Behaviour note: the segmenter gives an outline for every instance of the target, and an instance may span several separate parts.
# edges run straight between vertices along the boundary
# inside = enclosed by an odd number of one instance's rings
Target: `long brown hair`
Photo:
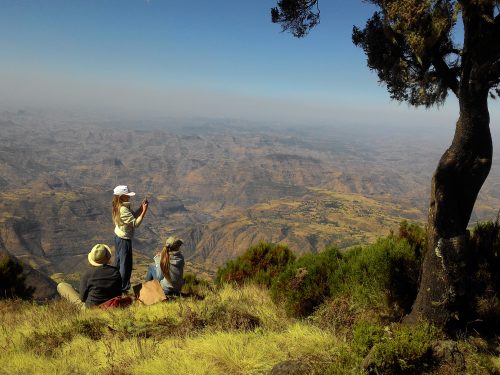
[[[121,200],[121,196],[115,195],[113,196],[112,205],[112,217],[113,223],[117,225],[121,223],[120,216],[120,207],[122,202]]]
[[[178,250],[183,242],[175,242],[173,245],[169,246],[164,246],[161,252],[160,257],[160,267],[164,277],[168,280],[171,285],[173,283],[172,282],[170,274],[170,252],[174,252]]]
[[[171,249],[166,246],[164,246],[161,252],[160,259],[160,267],[164,277],[168,280],[171,285],[172,281],[170,275],[170,253],[169,255],[170,250]]]

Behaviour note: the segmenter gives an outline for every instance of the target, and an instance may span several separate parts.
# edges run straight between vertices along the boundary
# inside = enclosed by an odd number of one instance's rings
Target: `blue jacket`
[[[146,276],[146,281],[152,280],[154,279],[159,280],[162,287],[166,294],[174,293],[179,293],[182,287],[183,283],[183,271],[185,263],[183,254],[182,255],[182,251],[170,252],[170,277],[173,283],[171,283],[163,276],[160,265],[160,255],[154,257],[154,263],[149,266],[148,272]]]

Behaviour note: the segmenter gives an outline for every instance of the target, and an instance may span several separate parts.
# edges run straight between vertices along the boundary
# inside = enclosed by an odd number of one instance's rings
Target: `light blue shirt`
[[[183,279],[183,271],[185,263],[183,254],[182,255],[182,251],[170,252],[170,264],[169,271],[172,282],[171,284],[168,279],[163,276],[160,265],[160,261],[161,257],[157,254],[154,258],[154,263],[156,270],[156,275],[161,276],[160,280],[160,284],[165,292],[172,291],[180,292],[181,289],[184,282]]]

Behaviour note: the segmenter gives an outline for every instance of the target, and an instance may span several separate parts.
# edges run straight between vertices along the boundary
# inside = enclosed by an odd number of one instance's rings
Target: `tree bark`
[[[441,158],[432,179],[431,196],[428,218],[428,239],[427,248],[423,261],[419,290],[411,312],[404,320],[410,323],[424,319],[440,326],[449,328],[464,324],[470,310],[470,296],[467,296],[466,289],[468,270],[468,245],[469,235],[467,227],[477,196],[490,170],[492,159],[492,141],[489,127],[488,98],[488,89],[469,85],[461,87],[459,97],[460,113],[452,143]]]

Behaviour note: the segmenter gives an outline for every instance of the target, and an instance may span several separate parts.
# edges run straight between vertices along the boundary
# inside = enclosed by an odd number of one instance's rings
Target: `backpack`
[[[133,286],[134,294],[135,292],[136,299],[145,305],[151,305],[160,302],[166,301],[167,298],[158,280],[152,280]]]

